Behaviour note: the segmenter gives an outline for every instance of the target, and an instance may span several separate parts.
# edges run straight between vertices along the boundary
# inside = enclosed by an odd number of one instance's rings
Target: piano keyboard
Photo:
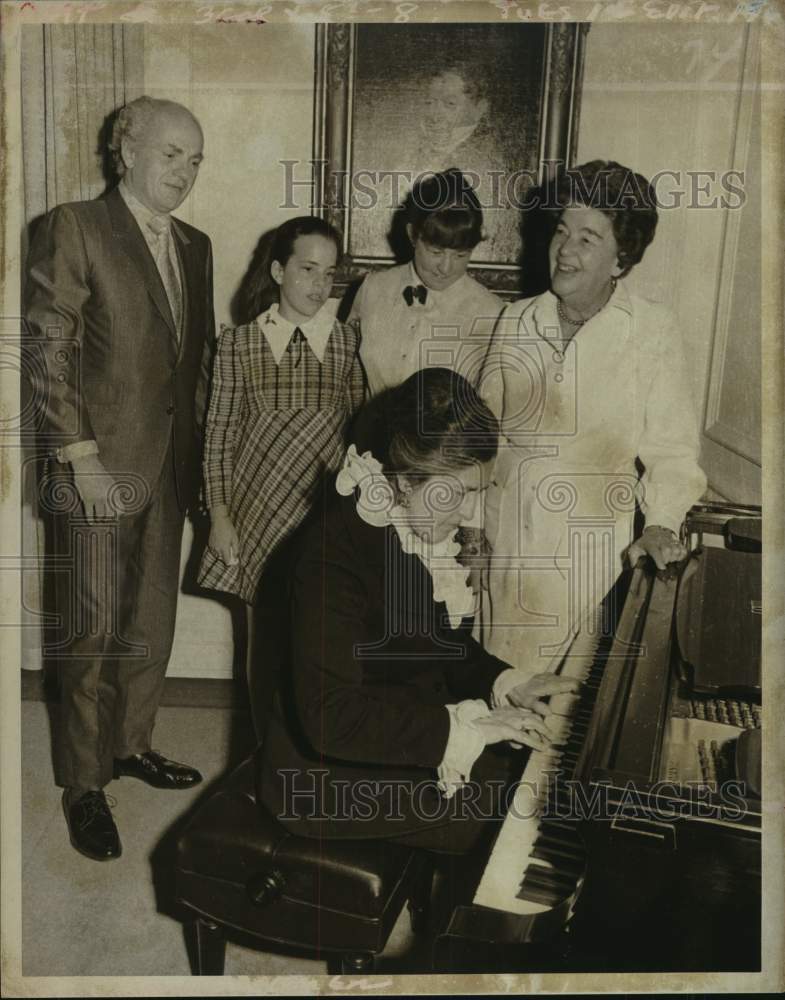
[[[545,751],[532,751],[474,897],[473,904],[523,915],[535,915],[552,909],[574,893],[584,868],[584,852],[575,820],[558,819],[554,792],[556,783],[572,776],[586,735],[612,637],[585,628],[577,636],[558,673],[562,676],[577,678],[582,682],[580,693],[551,696],[548,723],[554,734],[553,746]]]

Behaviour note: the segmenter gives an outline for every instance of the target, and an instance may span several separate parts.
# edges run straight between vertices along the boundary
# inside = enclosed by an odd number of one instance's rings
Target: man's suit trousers
[[[79,504],[71,503],[71,511],[53,513],[57,604],[59,623],[57,642],[46,651],[59,662],[61,692],[58,784],[82,788],[101,788],[112,779],[113,759],[150,750],[151,737],[174,635],[182,532],[184,517],[177,500],[171,447],[154,490],[137,490],[132,502],[136,509],[99,524],[86,524]]]

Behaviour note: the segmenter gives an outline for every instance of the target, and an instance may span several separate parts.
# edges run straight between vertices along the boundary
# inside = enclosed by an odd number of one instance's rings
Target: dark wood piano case
[[[761,822],[760,775],[749,773],[760,761],[760,510],[708,504],[694,509],[685,523],[693,547],[689,561],[676,572],[657,574],[643,562],[635,571],[592,708],[588,732],[574,770],[563,775],[563,788],[549,795],[549,808],[581,787],[581,809],[572,808],[572,817],[585,854],[583,870],[561,904],[535,917],[522,917],[486,906],[459,906],[435,950],[436,967],[460,971],[752,971],[760,969]],[[511,884],[521,879],[521,872],[510,871]]]

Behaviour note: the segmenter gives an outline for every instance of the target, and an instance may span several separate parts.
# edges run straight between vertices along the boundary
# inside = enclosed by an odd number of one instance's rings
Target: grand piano
[[[454,972],[639,971],[752,971],[760,969],[761,823],[760,733],[761,719],[761,509],[713,504],[694,507],[686,521],[691,553],[684,563],[660,574],[643,559],[632,573],[624,603],[613,630],[596,625],[579,634],[560,671],[581,680],[579,694],[551,697],[554,743],[548,751],[531,753],[470,904],[457,907],[435,946],[435,968]]]

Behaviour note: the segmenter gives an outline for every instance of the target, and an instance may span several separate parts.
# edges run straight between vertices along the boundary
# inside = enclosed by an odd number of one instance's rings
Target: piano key
[[[585,857],[583,853],[560,847],[536,842],[530,854],[530,858],[548,861],[552,864],[564,870],[578,870],[583,868],[585,864]]]
[[[583,854],[583,843],[576,831],[574,823],[565,823],[562,827],[558,820],[544,819],[539,822],[549,845],[562,847],[566,850],[573,849]]]
[[[580,696],[574,694],[568,693],[552,695],[549,701],[549,707],[552,713],[560,717],[568,718],[573,715],[577,707],[580,703]]]
[[[559,842],[567,846],[583,848],[582,842],[576,821],[563,818],[558,818],[542,814],[539,825],[539,834],[553,842]]]
[[[540,912],[551,909],[560,904],[564,900],[551,890],[546,888],[529,884],[522,886],[516,895],[518,899],[533,904],[540,904],[541,908]]]
[[[510,910],[521,915],[532,915],[544,912],[550,907],[536,900],[525,900],[517,895],[516,873],[521,872],[524,859],[531,849],[538,832],[537,816],[539,811],[535,790],[537,786],[541,767],[549,762],[541,752],[534,752],[530,755],[520,782],[516,788],[514,798],[507,816],[497,836],[491,855],[492,863],[487,865],[474,898],[476,904],[498,909]]]
[[[563,717],[555,715],[549,715],[544,720],[550,736],[553,741],[560,740],[569,734],[569,721]]]
[[[554,731],[555,740],[547,751],[534,751],[530,755],[509,812],[500,830],[474,897],[474,904],[523,915],[538,914],[563,902],[574,890],[582,871],[583,848],[575,820],[552,812],[556,805],[565,813],[573,804],[564,797],[560,779],[572,776],[590,723],[604,665],[598,637],[579,633],[561,671],[561,675],[582,679],[578,694],[551,696],[551,704],[568,718],[569,726]]]
[[[561,879],[549,877],[545,870],[529,867],[519,889],[519,898],[541,901],[549,900],[551,906],[555,906],[571,895],[575,888],[575,881],[570,879]]]
[[[535,846],[531,853],[530,857],[536,860],[545,861],[565,871],[571,871],[578,875],[582,872],[584,865],[583,859],[578,856],[566,854],[553,849],[549,849]]]
[[[545,863],[538,859],[533,859],[529,855],[526,875],[521,885],[529,877],[534,883],[551,888],[555,891],[567,895],[576,883],[576,877],[570,874],[565,868],[561,868]]]

